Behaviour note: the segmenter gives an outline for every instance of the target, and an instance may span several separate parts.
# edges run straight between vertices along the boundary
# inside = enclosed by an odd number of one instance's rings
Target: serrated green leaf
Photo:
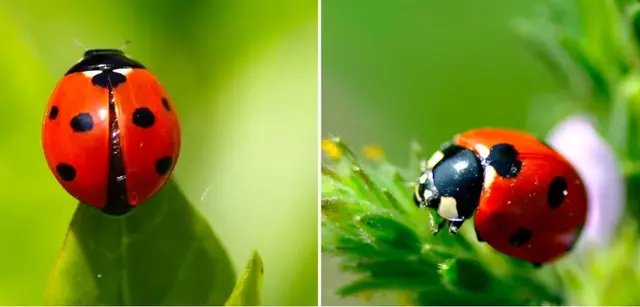
[[[418,259],[405,258],[403,259],[385,259],[372,261],[366,260],[362,260],[352,263],[345,263],[341,268],[347,270],[354,272],[365,273],[369,275],[370,277],[378,279],[393,278],[400,278],[404,277],[410,279],[414,278],[431,281],[440,279],[440,276],[438,272],[438,267],[435,262],[428,260],[418,258]]]
[[[479,292],[487,291],[492,286],[491,283],[495,280],[487,270],[481,264],[473,260],[460,258],[458,259],[452,259],[441,264],[439,270],[445,282],[457,289],[472,292]]]
[[[372,164],[360,160],[355,156],[349,156],[325,166],[342,175],[334,180],[345,188],[323,191],[322,216],[322,251],[341,257],[340,269],[356,274],[359,278],[344,286],[338,291],[338,295],[347,296],[370,294],[376,291],[402,291],[417,300],[418,305],[424,302],[437,302],[437,305],[491,303],[527,304],[543,301],[558,302],[556,289],[550,289],[530,270],[523,273],[521,262],[514,261],[483,244],[477,243],[471,220],[456,236],[443,231],[438,235],[433,235],[429,219],[434,217],[433,213],[416,207],[412,200],[412,191],[398,172],[399,168],[384,160]],[[419,171],[407,172],[409,178],[419,177]]]
[[[254,251],[243,274],[239,280],[231,295],[225,305],[230,306],[256,306],[261,305],[262,288],[264,272],[262,260],[258,253]]]
[[[368,291],[402,290],[403,291],[420,291],[429,288],[435,288],[444,290],[444,287],[438,284],[434,284],[419,277],[411,276],[402,276],[404,277],[382,278],[372,278],[368,277],[357,280],[341,288],[338,292],[339,295],[344,296],[353,296]]]
[[[376,240],[379,244],[383,244],[393,249],[397,252],[405,251],[408,252],[419,253],[422,247],[422,244],[414,231],[391,216],[387,216],[379,214],[372,213],[359,216],[359,221],[363,227],[367,228],[368,232],[375,236]]]
[[[463,293],[459,292],[454,289],[440,288],[433,288],[420,292],[417,296],[416,301],[416,305],[421,306],[435,306],[439,305],[452,306],[456,306],[465,305],[474,306],[517,305],[535,305],[528,301],[524,301],[514,296],[514,297],[507,295],[503,296],[499,296],[487,294],[479,294]]]
[[[225,250],[205,219],[185,197],[175,182],[171,180],[156,196],[128,214],[120,217],[109,216],[91,207],[80,204],[72,220],[63,246],[50,277],[45,300],[46,305],[222,305],[230,294],[235,282],[235,276],[232,265]]]

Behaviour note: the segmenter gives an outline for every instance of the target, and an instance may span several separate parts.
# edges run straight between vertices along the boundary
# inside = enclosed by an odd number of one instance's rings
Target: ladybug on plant
[[[128,57],[119,49],[93,49],[85,52],[83,58],[69,69],[54,89],[45,112],[42,129],[42,143],[48,166],[65,190],[83,203],[93,206],[110,215],[121,215],[147,200],[158,192],[171,176],[179,155],[181,141],[179,120],[168,94],[151,72],[138,62]]]
[[[587,194],[582,180],[571,164],[559,153],[535,137],[526,133],[510,130],[485,128],[467,131],[454,137],[453,141],[445,143],[426,163],[417,183],[413,197],[417,206],[434,209],[443,221],[433,226],[435,234],[447,224],[450,233],[456,234],[465,221],[474,217],[474,227],[478,240],[509,256],[528,261],[537,266],[557,259],[572,249],[580,234],[587,217]]]

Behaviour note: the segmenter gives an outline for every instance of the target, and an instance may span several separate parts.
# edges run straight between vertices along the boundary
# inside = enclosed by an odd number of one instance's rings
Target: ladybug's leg
[[[444,228],[445,224],[447,224],[449,221],[445,219],[443,219],[443,220],[439,222],[435,228],[432,225],[433,234],[436,235]]]
[[[533,267],[537,269],[538,269],[543,265],[540,263],[532,263]]]
[[[447,221],[446,219],[442,219],[436,214],[429,213],[431,230],[433,235],[437,235],[444,226]]]
[[[463,219],[461,220],[450,221],[449,230],[450,233],[455,235],[463,224],[465,220]]]

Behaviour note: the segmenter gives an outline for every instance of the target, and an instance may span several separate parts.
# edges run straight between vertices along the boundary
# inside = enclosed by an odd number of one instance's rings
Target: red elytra
[[[181,141],[179,120],[174,107],[167,93],[155,77],[141,64],[125,56],[121,50],[105,49],[96,49],[85,52],[84,57],[68,71],[58,83],[50,98],[43,121],[42,139],[45,156],[49,167],[65,190],[83,203],[93,206],[108,214],[115,215],[125,214],[157,193],[170,178],[179,156]]]
[[[509,130],[484,128],[468,131],[457,135],[451,143],[443,146],[422,175],[414,197],[418,205],[436,209],[450,225],[450,231],[455,234],[464,221],[474,216],[474,227],[479,240],[484,241],[498,251],[510,256],[528,261],[537,266],[557,259],[572,249],[581,232],[587,218],[587,194],[582,180],[569,161],[542,141],[527,133]]]

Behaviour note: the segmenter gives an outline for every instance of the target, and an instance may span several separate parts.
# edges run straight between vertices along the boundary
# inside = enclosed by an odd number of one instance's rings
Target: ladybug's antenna
[[[124,51],[125,48],[129,46],[130,42],[130,40],[128,40],[123,44],[124,45],[120,47],[119,50]]]
[[[85,47],[80,43],[80,41],[74,38],[72,39],[74,43],[74,44],[80,48],[81,48],[85,51],[86,51],[89,49]]]

